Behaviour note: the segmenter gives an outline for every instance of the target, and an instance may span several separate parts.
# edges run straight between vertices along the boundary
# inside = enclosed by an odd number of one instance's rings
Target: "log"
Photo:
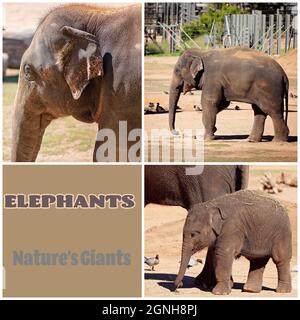
[[[280,186],[272,177],[271,173],[269,172],[267,173],[265,173],[263,178],[260,181],[262,185],[262,190],[268,193],[272,194],[276,194],[280,192],[282,192],[282,190]]]
[[[287,185],[291,187],[297,187],[297,176],[292,176],[283,172],[282,172],[279,177],[277,177],[276,181],[278,184],[282,184]]]

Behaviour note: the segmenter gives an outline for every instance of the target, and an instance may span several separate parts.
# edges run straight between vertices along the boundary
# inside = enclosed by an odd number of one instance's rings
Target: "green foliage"
[[[215,5],[210,5],[208,8],[208,12],[203,13],[198,20],[193,21],[184,25],[183,28],[186,33],[192,38],[200,36],[205,34],[209,34],[214,22],[217,32],[218,33],[222,33],[224,28],[224,19],[225,15],[232,14],[239,14],[246,13],[245,10],[239,8],[235,6],[224,4],[222,4],[220,8],[216,8]],[[184,33],[183,36],[184,39]]]
[[[146,49],[146,53],[149,54],[156,54],[163,53],[159,47],[157,46],[158,45],[152,42],[148,42],[147,47],[144,49]]]
[[[150,41],[148,43],[145,49],[147,54],[161,54],[168,53],[169,51],[168,41],[164,40],[159,44],[159,47],[157,44]]]

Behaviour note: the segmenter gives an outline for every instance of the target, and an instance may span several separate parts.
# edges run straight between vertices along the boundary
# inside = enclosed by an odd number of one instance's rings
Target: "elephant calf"
[[[262,287],[263,271],[270,257],[275,262],[278,272],[278,284],[276,292],[281,293],[287,293],[291,291],[290,259],[292,255],[291,230],[289,218],[285,210],[278,201],[260,192],[247,190],[242,190],[222,197],[193,206],[190,210],[183,229],[183,239],[181,263],[179,272],[175,282],[176,288],[182,285],[182,280],[190,258],[194,253],[207,247],[215,247],[215,270],[217,283],[212,292],[219,295],[230,294],[232,285],[231,278],[232,266],[234,259],[243,256],[251,262],[247,281],[242,291],[251,292],[260,292]]]

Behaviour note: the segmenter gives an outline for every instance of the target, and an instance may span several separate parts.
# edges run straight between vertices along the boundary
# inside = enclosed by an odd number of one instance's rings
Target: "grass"
[[[97,124],[88,124],[80,122],[71,117],[65,117],[53,121],[46,130],[43,140],[39,156],[42,161],[91,161],[97,129]],[[12,110],[17,89],[17,85],[18,77],[16,75],[12,76],[6,77],[3,83],[3,161],[10,161],[11,139]]]
[[[8,106],[8,105],[12,106],[14,103],[15,94],[17,89],[17,83],[10,83],[4,82],[3,85],[3,104],[4,106]]]
[[[153,57],[174,57],[172,56],[176,57],[180,56],[182,52],[181,51],[177,51],[173,53],[168,52],[160,53],[147,54],[146,56]]]
[[[173,53],[169,53],[169,48],[166,42],[164,40],[161,44],[162,50],[163,48],[164,52],[160,52],[160,49],[154,44],[153,43],[149,43],[150,51],[146,56],[157,57],[162,57],[179,56],[183,53],[182,52],[189,48],[194,48],[196,47],[195,42],[202,50],[206,50],[205,37],[206,36],[202,35],[191,40],[187,39],[185,42],[186,45],[184,50],[179,50]]]
[[[274,174],[281,174],[283,172],[282,168],[272,168],[272,166],[269,166],[269,168],[267,171],[265,168],[261,169],[251,169],[251,174],[256,175],[263,175],[266,171],[270,172]],[[296,171],[295,166],[290,166],[286,165],[284,168],[284,172],[286,172],[295,173]]]

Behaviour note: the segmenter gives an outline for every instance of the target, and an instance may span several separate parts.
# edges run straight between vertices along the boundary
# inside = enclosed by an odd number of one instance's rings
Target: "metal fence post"
[[[269,48],[268,52],[271,56],[273,52],[274,41],[273,37],[274,23],[274,15],[270,15],[269,18],[269,25],[270,33],[269,44]]]
[[[298,26],[297,21],[298,17],[296,16],[294,16],[292,21],[293,29],[293,49],[297,48],[297,28]]]
[[[278,11],[276,17],[277,18],[276,21],[276,25],[277,41],[277,49],[276,53],[279,54],[280,54],[281,48],[281,38],[282,22],[282,17],[279,13]]]
[[[285,27],[286,31],[285,42],[285,51],[286,53],[289,49],[290,39],[290,16],[288,13],[285,17]]]
[[[256,49],[258,48],[259,36],[259,23],[260,17],[256,14],[255,13],[254,20],[254,48]]]
[[[265,43],[266,29],[266,15],[264,14],[263,13],[262,18],[261,31],[262,51],[264,51],[265,50],[264,45],[265,47]]]

